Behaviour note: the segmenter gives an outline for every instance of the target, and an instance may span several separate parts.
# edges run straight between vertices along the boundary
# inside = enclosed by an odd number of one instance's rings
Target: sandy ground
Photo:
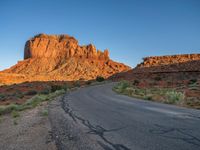
[[[0,150],[55,150],[57,149],[55,145],[55,143],[52,138],[51,127],[48,119],[48,115],[45,115],[41,113],[46,109],[47,109],[48,104],[47,103],[43,103],[42,105],[36,108],[22,112],[20,113],[20,117],[16,118],[14,118],[10,115],[6,115],[1,117],[0,128]]]

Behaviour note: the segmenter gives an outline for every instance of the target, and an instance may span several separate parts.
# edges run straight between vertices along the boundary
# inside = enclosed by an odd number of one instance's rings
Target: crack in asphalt
[[[190,144],[192,144],[199,147],[200,145],[200,139],[188,133],[185,132],[189,129],[179,128],[177,128],[167,127],[156,124],[155,123],[155,127],[158,129],[153,129],[149,131],[150,133],[158,135],[166,138],[178,140],[181,140]],[[178,135],[176,133],[180,134],[180,136],[176,136]],[[173,137],[173,133],[175,134]]]
[[[80,117],[75,114],[74,113],[70,107],[70,106],[67,100],[68,100],[68,95],[66,95],[62,97],[61,101],[63,110],[73,119],[73,121],[77,123],[79,121],[85,126],[89,129],[88,134],[93,134],[99,136],[107,145],[104,144],[99,141],[98,142],[101,147],[106,150],[129,150],[131,149],[127,147],[122,144],[115,144],[110,141],[105,137],[105,133],[108,132],[118,131],[127,127],[124,127],[113,129],[108,130],[99,125],[92,125],[89,121],[84,119]],[[107,146],[108,145],[110,146]]]

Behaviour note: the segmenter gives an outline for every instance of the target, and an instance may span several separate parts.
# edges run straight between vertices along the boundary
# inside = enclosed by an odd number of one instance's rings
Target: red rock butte
[[[102,52],[101,50],[97,50],[93,44],[80,46],[75,38],[68,35],[56,35],[38,34],[26,42],[24,50],[24,60],[19,62],[15,65],[10,68],[0,72],[0,83],[17,83],[27,81],[52,81],[63,80],[67,81],[78,80],[89,80],[94,79],[98,76],[102,76],[106,78],[120,72],[124,72],[130,70],[130,67],[118,62],[112,61],[109,57],[109,52],[107,49]]]

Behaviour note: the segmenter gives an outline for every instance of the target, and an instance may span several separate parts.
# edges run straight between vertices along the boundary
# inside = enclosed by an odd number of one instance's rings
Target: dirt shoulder
[[[48,117],[48,113],[47,109],[49,103],[45,102],[39,106],[32,109],[29,109],[20,113],[20,116],[16,118],[12,118],[14,117],[10,115],[5,115],[1,117],[0,130],[0,148],[4,150],[28,150],[26,149],[35,150],[55,150],[57,149],[55,143],[52,139],[51,128],[50,123]]]

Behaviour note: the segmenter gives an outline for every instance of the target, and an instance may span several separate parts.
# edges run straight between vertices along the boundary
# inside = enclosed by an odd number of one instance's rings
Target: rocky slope
[[[171,55],[161,56],[157,56],[147,57],[143,58],[143,62],[142,63],[137,65],[137,67],[149,67],[165,65],[175,64],[179,64],[188,62],[198,60],[200,60],[200,54],[184,54],[180,55]]]
[[[160,78],[167,81],[168,80],[172,81],[179,80],[199,79],[200,77],[200,54],[183,54],[185,55],[180,55],[162,56],[158,56],[148,57],[144,58],[142,63],[138,64],[134,69],[127,71],[129,72],[120,73],[112,77],[117,80],[120,79],[125,79],[132,80],[136,79],[143,80],[149,80],[151,81],[155,79],[153,78]]]
[[[133,68],[133,72],[137,73],[138,72],[197,72],[195,71],[199,72],[200,70],[200,54],[184,54],[182,55],[176,55],[164,56],[160,56],[148,57],[144,58],[142,63],[137,65],[137,66],[134,70]]]
[[[94,79],[98,76],[102,76],[106,78],[113,75],[117,73],[126,71],[131,68],[121,63],[115,62],[110,59],[108,50],[101,51],[96,49],[94,45],[90,44],[88,45],[80,46],[75,38],[67,35],[53,35],[39,34],[27,41],[25,45],[24,54],[24,60],[19,62],[15,65],[10,68],[0,72],[0,82],[12,82],[35,81],[64,80],[70,81],[73,80],[87,80]],[[17,80],[13,81],[15,77],[19,78]],[[5,75],[10,79],[5,79]]]
[[[175,72],[196,71],[200,71],[200,54],[184,54],[182,55],[178,55],[160,56],[156,56],[143,58],[143,62],[137,65],[137,67],[132,71],[137,72]]]

